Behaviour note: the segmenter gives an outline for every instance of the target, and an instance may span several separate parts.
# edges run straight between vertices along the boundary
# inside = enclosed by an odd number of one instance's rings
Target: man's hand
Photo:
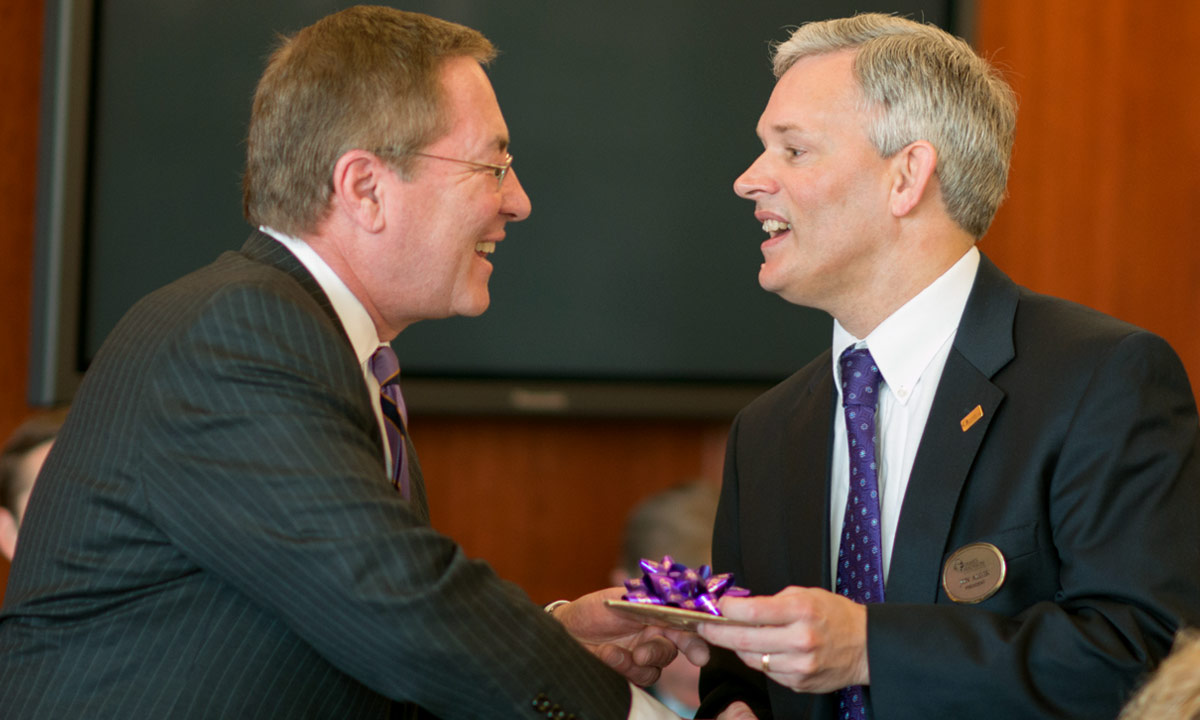
[[[711,643],[734,650],[742,661],[751,668],[764,670],[764,655],[768,655],[766,674],[778,683],[798,692],[828,692],[852,685],[868,685],[870,680],[866,644],[867,611],[865,606],[823,589],[790,587],[773,596],[742,598],[723,597],[719,604],[723,615],[732,619],[751,622],[762,627],[747,627],[701,623],[699,634]]]
[[[14,556],[17,537],[17,526],[13,516],[7,508],[0,508],[0,554],[11,561]]]
[[[673,660],[680,649],[693,664],[702,665],[708,661],[709,653],[707,645],[693,633],[650,626],[616,612],[604,605],[605,599],[620,599],[624,592],[623,588],[615,587],[591,593],[556,609],[553,614],[577,640],[608,665],[636,684],[647,687],[657,681],[662,668]]]

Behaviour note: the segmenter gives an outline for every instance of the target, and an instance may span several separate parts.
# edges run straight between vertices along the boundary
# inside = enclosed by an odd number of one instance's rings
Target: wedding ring
[[[762,671],[765,673],[770,673],[770,653],[763,653],[761,660]]]

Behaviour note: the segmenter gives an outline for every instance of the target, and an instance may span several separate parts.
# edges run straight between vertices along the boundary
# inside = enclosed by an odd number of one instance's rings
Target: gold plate
[[[754,626],[753,623],[734,620],[721,616],[670,606],[640,603],[612,599],[604,601],[607,606],[617,611],[632,617],[646,624],[694,631],[698,623],[704,622],[744,626]]]

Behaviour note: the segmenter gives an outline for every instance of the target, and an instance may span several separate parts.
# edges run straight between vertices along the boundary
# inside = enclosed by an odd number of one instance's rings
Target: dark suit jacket
[[[358,362],[326,296],[288,250],[258,232],[241,249],[145,298],[125,316],[96,357],[34,491],[0,622],[0,714],[5,718],[385,718],[394,699],[411,701],[444,718],[546,718],[536,699],[586,718],[625,718],[629,705],[628,683],[593,657],[519,590],[429,527],[419,472],[414,473],[413,503],[399,497],[383,470],[381,437]]]
[[[1133,687],[1165,653],[1179,624],[1200,622],[1200,461],[1197,452],[1197,413],[1185,371],[1167,343],[1152,334],[1080,306],[1021,289],[983,258],[933,402],[902,506],[883,604],[868,605],[869,694],[875,720],[950,718],[1113,718]],[[714,565],[757,594],[772,594],[790,585],[831,587],[828,482],[835,395],[829,351],[740,412],[729,437],[723,492],[715,530]],[[833,695],[797,695],[723,653],[702,677],[703,718],[736,699],[747,700],[763,718],[834,718]],[[976,605],[954,604],[940,585],[944,564],[953,551],[977,540],[995,544],[1007,560],[1007,578],[996,595]],[[964,432],[959,421],[978,405],[983,417]]]

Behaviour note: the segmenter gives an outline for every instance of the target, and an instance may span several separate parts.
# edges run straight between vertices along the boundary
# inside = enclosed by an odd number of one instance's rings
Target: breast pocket
[[[987,534],[952,550],[943,559],[940,601],[974,605],[982,609],[1007,615],[1016,615],[1034,603],[1053,600],[1057,587],[1057,558],[1047,538],[1044,543],[1039,536],[1039,524],[1034,522]]]

